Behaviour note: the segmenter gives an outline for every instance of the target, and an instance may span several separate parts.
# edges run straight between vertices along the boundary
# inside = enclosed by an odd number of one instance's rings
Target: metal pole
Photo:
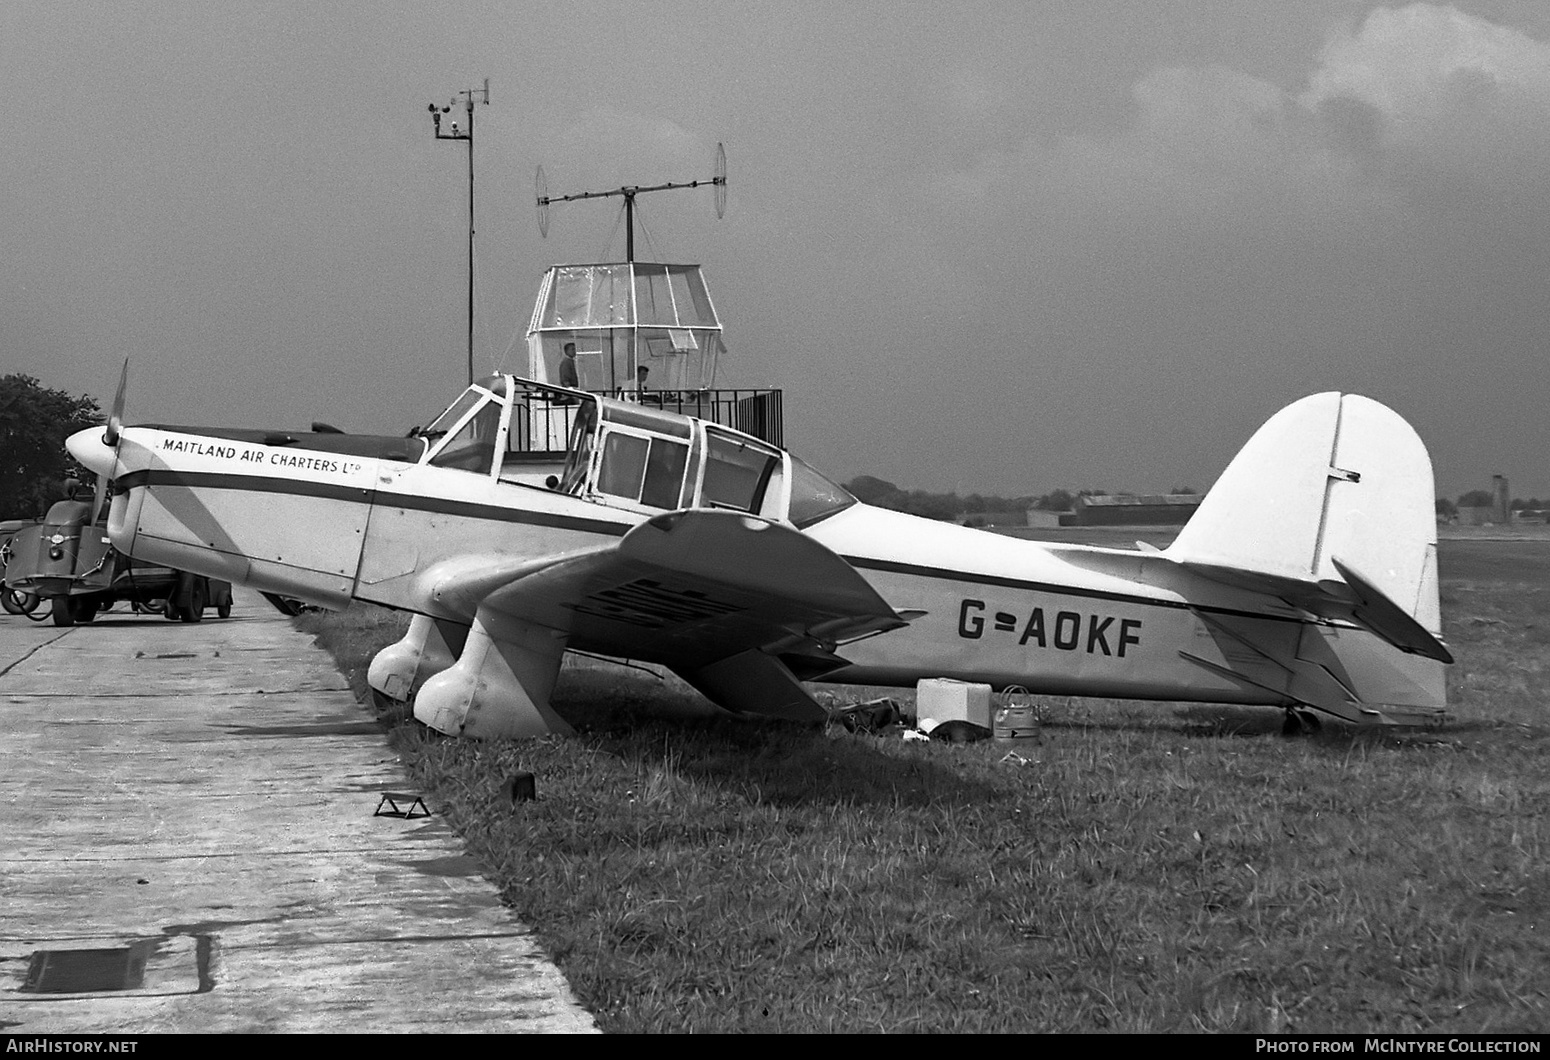
[[[474,261],[475,212],[474,207],[474,105],[473,94],[470,90],[467,99],[469,196],[468,246],[468,381],[471,385],[474,380],[474,286],[475,282]]]
[[[434,104],[428,105],[437,139],[467,141],[469,182],[468,223],[467,375],[470,385],[474,380],[474,342],[475,268],[474,247],[475,241],[474,154],[474,117],[475,95],[482,95],[482,104],[489,104],[489,79],[485,78],[483,89],[470,88],[459,91],[447,106],[439,108]],[[441,116],[450,111],[458,96],[464,97],[467,121],[467,131],[458,131],[454,121],[452,133],[444,133],[441,128]]]

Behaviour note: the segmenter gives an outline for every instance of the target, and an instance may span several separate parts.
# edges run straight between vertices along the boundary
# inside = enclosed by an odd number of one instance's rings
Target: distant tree
[[[846,489],[864,503],[888,507],[895,506],[885,502],[891,499],[905,497],[904,492],[891,482],[867,475],[861,475],[844,484]]]
[[[102,422],[103,417],[95,400],[87,396],[73,397],[65,392],[43,387],[36,378],[15,374],[0,377],[0,518],[22,518],[45,514],[47,507],[63,495],[63,479],[77,467],[64,448],[64,440],[70,434]]]
[[[1040,497],[1035,505],[1039,510],[1061,512],[1071,511],[1074,500],[1073,494],[1064,489],[1057,489]]]
[[[936,520],[955,520],[964,510],[962,501],[955,493],[943,494],[936,494],[923,491],[911,491],[900,510]]]
[[[1453,502],[1445,498],[1437,498],[1435,504],[1436,515],[1441,518],[1450,519],[1457,515],[1457,507]]]
[[[1495,503],[1495,498],[1491,492],[1484,490],[1474,490],[1461,495],[1457,502],[1458,507],[1492,507]]]

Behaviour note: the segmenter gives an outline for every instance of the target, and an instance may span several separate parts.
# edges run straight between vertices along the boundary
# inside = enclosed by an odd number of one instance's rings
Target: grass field
[[[1449,675],[1452,722],[1441,731],[1281,738],[1279,711],[1089,700],[1044,700],[1042,736],[1032,744],[936,744],[717,717],[677,680],[573,658],[562,675],[556,705],[585,728],[580,736],[491,744],[445,738],[402,719],[388,719],[408,771],[435,808],[451,818],[516,913],[534,928],[605,1031],[1542,1031],[1550,1029],[1550,787],[1543,761],[1550,737],[1542,679],[1550,658],[1550,540],[1444,540],[1440,549],[1445,635],[1459,660]],[[398,616],[359,609],[306,619],[357,684],[374,649],[399,635]],[[539,800],[513,805],[501,788],[519,768],[536,774]],[[877,690],[839,689],[841,697],[866,698]]]

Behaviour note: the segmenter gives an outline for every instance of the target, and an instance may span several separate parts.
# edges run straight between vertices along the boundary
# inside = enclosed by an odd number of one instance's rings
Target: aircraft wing
[[[833,650],[841,642],[908,624],[846,561],[816,541],[787,526],[733,511],[690,510],[658,515],[630,531],[617,543],[544,559],[495,564],[469,557],[427,570],[422,585],[437,616],[471,621],[478,612],[491,611],[549,631],[571,648],[667,665],[724,708],[814,720],[824,713],[799,682],[846,664]]]

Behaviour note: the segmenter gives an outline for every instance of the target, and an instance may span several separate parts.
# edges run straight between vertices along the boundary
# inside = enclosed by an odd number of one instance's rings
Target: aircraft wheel
[[[60,596],[52,598],[51,607],[53,624],[60,627],[66,627],[75,625],[75,619],[69,598],[65,596]]]
[[[14,615],[24,614],[17,592],[8,588],[0,590],[0,605],[6,613]]]
[[[189,597],[189,607],[185,610],[180,610],[180,617],[184,623],[196,623],[202,621],[203,615],[206,605],[206,589],[202,579],[196,579],[191,586]]]

